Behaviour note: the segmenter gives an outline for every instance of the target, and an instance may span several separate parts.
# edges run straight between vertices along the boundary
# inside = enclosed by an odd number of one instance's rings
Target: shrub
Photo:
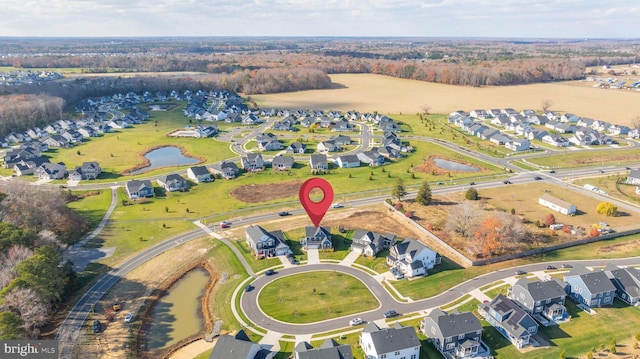
[[[605,215],[609,217],[616,216],[617,214],[618,208],[613,203],[607,202],[602,202],[596,207],[596,212],[599,214]]]
[[[477,190],[474,188],[470,188],[466,191],[465,196],[465,198],[468,200],[478,200],[479,196]]]

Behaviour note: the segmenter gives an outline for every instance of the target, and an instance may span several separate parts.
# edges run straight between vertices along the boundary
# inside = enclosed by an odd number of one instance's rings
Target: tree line
[[[55,189],[43,190],[23,184],[11,184],[2,188],[0,210],[0,340],[31,338],[37,338],[42,327],[46,325],[55,309],[77,286],[77,279],[71,262],[63,260],[62,251],[88,229],[88,221],[65,206],[72,197],[68,194]]]

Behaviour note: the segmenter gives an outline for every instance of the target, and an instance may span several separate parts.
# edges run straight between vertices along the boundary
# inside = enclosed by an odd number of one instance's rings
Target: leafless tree
[[[421,107],[421,108],[423,112],[423,114],[428,115],[430,111],[431,107],[427,104],[423,104]]]
[[[482,210],[479,203],[472,201],[465,201],[455,206],[449,211],[449,215],[445,227],[447,230],[458,233],[463,236],[467,237],[473,234],[475,227],[477,227],[482,216]]]
[[[24,327],[31,336],[40,332],[37,328],[41,327],[46,323],[49,310],[49,306],[35,291],[30,288],[15,287],[4,295],[3,309],[12,311],[19,315],[24,323]]]
[[[4,288],[6,286],[15,278],[15,274],[14,269],[16,265],[26,259],[31,257],[33,254],[32,250],[22,245],[14,245],[5,253],[0,256],[0,288]]]
[[[547,111],[553,104],[553,102],[549,99],[544,99],[543,101],[542,99],[541,106],[543,111]]]
[[[640,116],[635,116],[631,121],[632,126],[636,129],[640,129]]]

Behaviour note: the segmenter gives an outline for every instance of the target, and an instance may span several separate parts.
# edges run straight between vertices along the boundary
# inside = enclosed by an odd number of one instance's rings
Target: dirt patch
[[[301,181],[293,181],[274,184],[254,184],[244,185],[236,188],[229,194],[234,198],[240,201],[248,203],[258,203],[283,198],[290,197],[296,195],[298,192],[302,183]]]

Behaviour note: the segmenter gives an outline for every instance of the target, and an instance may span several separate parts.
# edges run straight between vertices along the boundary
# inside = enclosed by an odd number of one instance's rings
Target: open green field
[[[576,151],[566,152],[559,154],[533,158],[529,158],[528,161],[544,168],[575,168],[585,166],[600,166],[615,164],[619,165],[634,164],[640,161],[640,149],[636,148],[632,149],[617,149],[599,150],[597,149],[585,151]]]
[[[323,320],[341,317],[374,309],[379,306],[379,303],[364,284],[355,278],[343,273],[338,272],[318,271],[278,278],[263,288],[260,293],[258,298],[261,309],[268,315],[278,320],[291,323],[311,323]]]

